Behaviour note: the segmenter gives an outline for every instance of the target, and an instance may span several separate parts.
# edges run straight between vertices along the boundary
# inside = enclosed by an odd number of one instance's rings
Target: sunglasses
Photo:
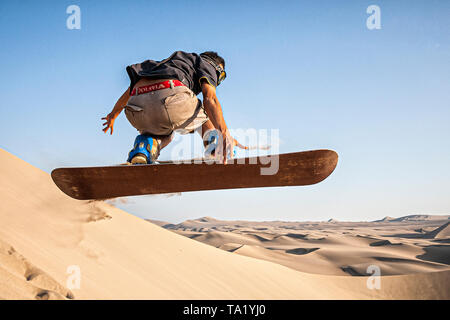
[[[217,65],[216,70],[218,74],[218,85],[220,85],[220,84],[224,79],[225,81],[226,75],[226,73],[224,69],[219,66],[218,67]]]

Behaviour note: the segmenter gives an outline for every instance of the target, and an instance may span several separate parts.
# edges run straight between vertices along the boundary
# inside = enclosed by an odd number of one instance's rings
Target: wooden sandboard
[[[327,178],[333,171],[337,165],[338,157],[337,153],[331,150],[316,150],[300,152],[272,155],[267,158],[246,158],[236,159],[226,165],[202,161],[197,161],[192,163],[174,164],[176,163],[143,165],[58,168],[52,171],[51,176],[56,185],[66,194],[73,198],[81,200],[96,199],[107,199],[117,197],[208,190],[265,187],[298,186],[315,184]],[[273,162],[268,163],[269,159]]]

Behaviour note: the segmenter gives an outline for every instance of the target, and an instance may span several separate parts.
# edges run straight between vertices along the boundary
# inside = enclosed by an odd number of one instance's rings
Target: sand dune
[[[443,225],[428,233],[427,234],[428,237],[435,239],[445,239],[450,238],[450,222],[448,222]]]
[[[1,289],[0,292],[4,292],[4,296],[1,298],[16,299],[26,298],[29,299],[73,299],[73,293],[69,290],[61,285],[50,276],[32,264],[15,250],[12,246],[0,241],[0,285]]]
[[[443,219],[450,219],[450,216],[446,215],[409,215],[403,217],[397,218],[393,220],[390,221],[395,222],[414,221],[422,222],[420,221],[440,221]]]
[[[406,275],[450,270],[450,246],[446,240],[450,240],[448,216],[413,215],[399,218],[388,217],[374,222],[340,222],[334,219],[323,222],[279,222],[222,221],[206,217],[169,226],[175,232],[188,236],[192,229],[197,231],[194,239],[233,253],[277,263],[302,272],[342,276],[367,276],[367,268],[372,265],[378,266],[383,275]],[[261,237],[261,229],[265,233]]]
[[[337,236],[324,233],[322,240],[316,236],[321,232],[314,229],[314,224],[309,225],[307,234],[299,239],[291,236],[274,237],[271,230],[285,230],[286,224],[282,222],[267,228],[262,224],[248,224],[242,229],[255,234],[238,234],[239,227],[224,225],[222,230],[213,228],[219,221],[212,219],[205,219],[199,231],[185,231],[192,239],[147,222],[103,202],[76,201],[67,197],[55,187],[48,174],[26,163],[5,151],[0,150],[1,167],[0,174],[0,299],[331,299],[370,299],[374,298],[405,299],[436,299],[449,298],[448,287],[450,276],[449,271],[420,273],[413,276],[382,277],[381,290],[372,290],[367,287],[367,277],[335,276],[305,273],[279,263],[276,255],[300,258],[318,255],[327,256],[327,248],[317,244],[325,243],[331,248],[341,244]],[[428,255],[423,261],[443,254],[433,249],[422,254]],[[330,257],[324,260],[323,270],[333,267]],[[286,239],[301,241],[293,249]],[[297,233],[301,225],[297,224],[291,233]],[[319,259],[311,259],[311,265],[318,264]],[[214,246],[226,241],[220,250]],[[211,229],[213,234],[209,236],[202,234]],[[261,242],[277,249],[260,246]],[[358,261],[351,261],[353,267],[357,268]],[[260,256],[275,257],[272,261]],[[211,245],[196,240],[210,241]],[[248,241],[244,246],[238,241]]]
[[[375,222],[385,222],[394,221],[395,219],[395,218],[388,216],[387,216],[382,219],[374,221]]]

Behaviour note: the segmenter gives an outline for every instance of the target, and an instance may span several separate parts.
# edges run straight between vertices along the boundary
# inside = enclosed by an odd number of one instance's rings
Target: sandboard
[[[296,186],[311,185],[320,182],[329,176],[335,169],[338,159],[337,153],[331,150],[315,150],[301,152],[272,155],[266,158],[260,157],[233,159],[234,161],[225,165],[208,161],[197,161],[179,164],[170,162],[163,164],[116,166],[58,168],[52,171],[51,175],[54,182],[64,193],[73,198],[81,200],[106,199],[118,197],[209,190],[267,187]]]

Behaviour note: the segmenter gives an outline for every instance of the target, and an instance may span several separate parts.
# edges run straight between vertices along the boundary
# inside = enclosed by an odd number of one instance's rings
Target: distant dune
[[[262,222],[244,221],[223,221],[206,217],[170,225],[169,229],[190,238],[233,253],[277,263],[298,271],[317,274],[341,276],[367,276],[367,268],[372,265],[379,266],[383,275],[405,275],[437,272],[450,270],[450,225],[447,215],[441,216],[415,215],[397,218],[388,217],[374,222],[340,222],[332,218],[326,222],[293,222],[271,221]]]
[[[376,222],[386,222],[395,221],[396,219],[392,217],[387,216],[383,218],[384,219],[373,221]]]
[[[405,216],[391,220],[394,222],[413,221],[439,221],[445,219],[450,219],[450,216],[448,215],[407,215],[409,216]]]
[[[168,230],[136,217],[103,202],[78,201],[69,198],[55,187],[49,175],[0,149],[0,225],[0,299],[384,299],[448,299],[450,274],[445,263],[446,252],[428,245],[427,250],[419,249],[402,240],[402,245],[369,246],[374,242],[389,236],[370,238],[371,230],[354,230],[352,237],[346,238],[334,229],[322,229],[311,223],[304,232],[298,223],[289,229],[290,223],[229,223],[207,218],[174,225]],[[407,259],[412,254],[421,254],[425,263],[417,267],[412,261],[410,269],[423,268],[413,275],[387,276],[381,278],[381,289],[370,289],[367,285],[368,277],[352,277],[343,271],[339,275],[326,275],[327,270],[332,270],[334,265],[346,265],[351,272],[362,273],[365,267],[359,259],[350,259],[345,250],[349,248],[355,257],[373,256],[367,250],[382,247],[389,251],[406,248],[402,255]],[[302,272],[296,261],[284,257],[309,258],[301,262],[310,269]],[[373,258],[381,265],[392,265],[389,261]],[[334,228],[341,223],[328,224],[329,228]],[[439,244],[446,247],[445,237]],[[188,236],[182,236],[174,232],[183,232]],[[395,250],[389,257],[397,257]],[[430,244],[438,239],[427,239]],[[437,256],[444,262],[435,262]],[[393,242],[399,238],[392,236]]]
[[[430,238],[439,239],[449,239],[450,237],[450,222],[448,222],[443,225],[428,233],[427,234]]]
[[[148,219],[147,221],[151,222],[152,223],[165,228],[169,228],[170,226],[174,226],[174,225],[167,222],[158,220],[154,220]]]

